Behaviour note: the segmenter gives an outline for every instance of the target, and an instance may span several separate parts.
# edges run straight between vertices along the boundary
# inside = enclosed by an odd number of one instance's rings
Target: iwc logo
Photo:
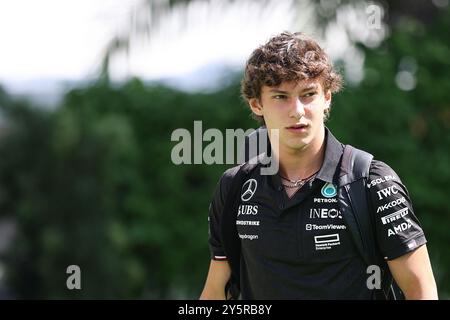
[[[331,183],[327,183],[322,187],[321,192],[321,193],[324,197],[329,198],[331,198],[337,195],[337,191],[336,187],[332,184]]]
[[[257,186],[257,181],[254,179],[248,179],[244,184],[242,188],[241,200],[245,202],[250,200],[253,196],[256,190]]]

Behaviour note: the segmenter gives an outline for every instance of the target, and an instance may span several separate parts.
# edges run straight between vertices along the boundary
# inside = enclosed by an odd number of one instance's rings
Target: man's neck
[[[304,148],[299,150],[295,150],[280,146],[279,149],[279,171],[281,175],[292,180],[304,179],[319,171],[323,163],[325,151],[325,130],[322,131],[324,132],[320,135]]]

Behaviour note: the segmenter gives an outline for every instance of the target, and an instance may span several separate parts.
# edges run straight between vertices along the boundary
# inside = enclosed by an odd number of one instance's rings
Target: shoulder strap
[[[367,179],[369,175],[369,169],[373,156],[366,152],[355,148],[347,144],[344,149],[341,165],[341,171],[339,181],[339,195],[342,214],[349,228],[350,233],[357,248],[367,265],[375,264],[376,258],[376,254],[373,249],[375,241],[371,218],[369,214],[368,202],[365,185]]]
[[[231,270],[231,277],[226,286],[225,291],[226,297],[231,296],[232,299],[237,299],[240,293],[240,268],[241,246],[236,226],[236,215],[238,207],[240,194],[242,186],[245,180],[249,175],[259,164],[250,161],[243,164],[234,176],[223,207],[221,227],[222,242]]]
[[[377,298],[388,299],[402,299],[403,295],[400,289],[393,279],[384,261],[380,256],[375,233],[375,217],[370,214],[371,210],[368,199],[366,185],[369,174],[370,165],[373,159],[372,155],[364,151],[355,148],[346,144],[341,165],[341,175],[339,181],[340,185],[339,192],[341,210],[355,244],[360,254],[368,266],[375,265],[382,267],[383,271],[381,282],[382,285],[381,292],[377,292]]]

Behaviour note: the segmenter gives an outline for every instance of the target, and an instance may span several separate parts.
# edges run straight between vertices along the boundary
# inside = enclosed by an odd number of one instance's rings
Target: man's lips
[[[285,128],[290,129],[294,129],[292,130],[299,129],[303,129],[309,126],[305,124],[295,124],[297,125],[293,125]]]

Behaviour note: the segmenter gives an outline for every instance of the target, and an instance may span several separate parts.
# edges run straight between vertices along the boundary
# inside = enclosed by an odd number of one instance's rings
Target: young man
[[[337,181],[344,147],[324,125],[330,110],[332,94],[341,88],[341,76],[334,71],[328,57],[316,42],[300,33],[282,33],[254,51],[248,61],[241,89],[255,117],[265,124],[272,144],[277,129],[278,148],[272,149],[272,158],[279,162],[278,174],[263,176],[259,170],[253,170],[243,186],[236,214],[236,226],[241,245],[240,272],[239,282],[242,299],[375,299],[374,291],[368,285],[367,267],[357,249],[343,218],[337,195]],[[378,248],[395,280],[407,299],[437,299],[437,291],[427,250],[425,236],[413,211],[407,190],[395,172],[387,165],[380,161],[373,160],[370,165],[368,182],[366,186],[367,202],[375,221],[374,232]],[[209,241],[212,257],[206,282],[200,299],[225,299],[225,287],[232,273],[222,241],[221,224],[224,204],[233,179],[241,166],[237,166],[226,171],[220,180],[210,207],[209,217],[210,231]]]

